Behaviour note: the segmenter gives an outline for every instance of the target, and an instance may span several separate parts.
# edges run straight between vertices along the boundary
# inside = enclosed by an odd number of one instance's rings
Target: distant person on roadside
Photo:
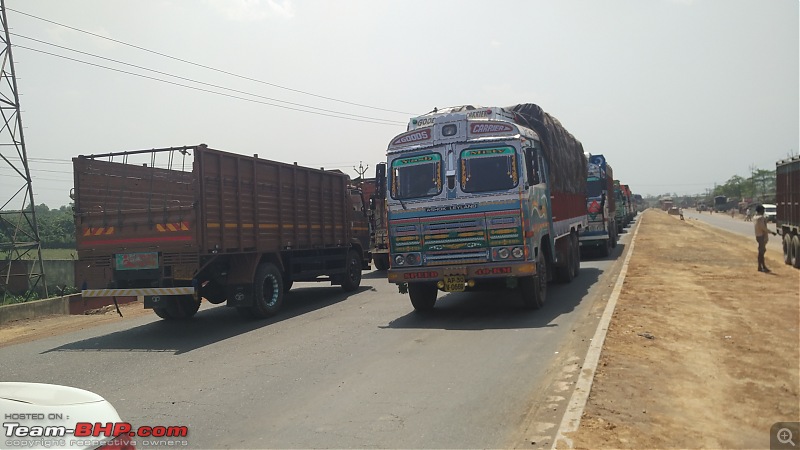
[[[765,266],[765,258],[766,246],[769,234],[777,235],[777,233],[768,230],[766,218],[764,215],[765,211],[764,205],[758,205],[756,208],[756,214],[754,222],[755,234],[758,245],[758,271],[766,273],[772,272]]]

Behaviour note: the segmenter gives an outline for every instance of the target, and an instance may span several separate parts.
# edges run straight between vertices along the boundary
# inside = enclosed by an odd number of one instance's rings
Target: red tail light
[[[127,433],[123,433],[107,443],[95,450],[135,450],[135,446],[132,441],[131,436]]]

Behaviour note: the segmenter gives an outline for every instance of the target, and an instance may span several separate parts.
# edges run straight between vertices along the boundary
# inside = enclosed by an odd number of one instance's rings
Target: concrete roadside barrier
[[[0,306],[0,325],[13,321],[36,318],[49,315],[66,315],[70,313],[70,299],[75,298],[81,299],[81,293],[70,295],[7,305]]]

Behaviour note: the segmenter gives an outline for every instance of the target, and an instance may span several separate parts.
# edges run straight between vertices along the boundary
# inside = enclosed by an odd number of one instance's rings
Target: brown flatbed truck
[[[200,145],[74,157],[74,211],[78,257],[75,276],[84,297],[143,297],[144,305],[163,319],[186,319],[196,314],[202,297],[213,304],[226,303],[247,317],[265,318],[277,313],[294,281],[326,281],[352,292],[360,286],[362,266],[368,265],[369,232],[365,206],[359,191],[351,185],[349,177],[341,172],[314,169],[216,150]]]

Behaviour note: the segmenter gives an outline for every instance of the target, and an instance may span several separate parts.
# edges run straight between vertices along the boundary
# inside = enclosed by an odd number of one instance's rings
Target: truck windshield
[[[464,192],[481,192],[507,190],[516,186],[518,181],[516,152],[510,147],[495,147],[497,148],[468,149],[461,152],[461,187]]]
[[[603,189],[603,185],[602,181],[598,178],[594,177],[587,178],[587,197],[593,198],[596,197],[601,197]]]
[[[441,163],[441,155],[434,153],[404,158],[399,158],[392,162],[391,187],[392,197],[396,199],[406,199],[435,196],[442,191]]]

